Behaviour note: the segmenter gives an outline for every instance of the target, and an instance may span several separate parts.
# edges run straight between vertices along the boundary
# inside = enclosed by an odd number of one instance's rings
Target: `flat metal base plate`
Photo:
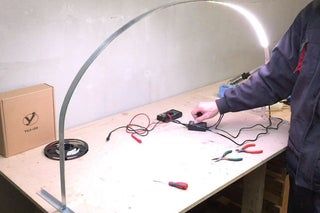
[[[45,200],[60,212],[63,213],[75,213],[71,209],[66,206],[63,205],[62,202],[61,202],[48,192],[46,190],[42,189],[41,189],[39,193],[36,193]]]

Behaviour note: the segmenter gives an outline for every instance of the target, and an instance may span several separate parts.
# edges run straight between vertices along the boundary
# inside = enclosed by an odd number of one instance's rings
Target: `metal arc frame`
[[[42,188],[39,195],[48,201],[52,205],[61,212],[73,212],[67,206],[66,198],[65,175],[65,160],[64,141],[65,119],[69,103],[76,88],[82,78],[90,66],[101,53],[105,50],[108,45],[120,35],[132,26],[146,17],[158,11],[171,7],[184,4],[191,3],[202,2],[206,2],[215,4],[225,6],[234,10],[243,15],[252,26],[256,33],[261,45],[264,49],[265,58],[265,62],[269,61],[270,55],[268,47],[269,44],[264,30],[260,22],[256,19],[254,15],[242,7],[234,4],[225,2],[209,0],[186,0],[182,1],[178,1],[165,4],[152,9],[136,17],[129,21],[113,33],[105,40],[98,47],[90,56],[85,62],[80,69],[74,78],[68,90],[64,99],[60,110],[59,119],[59,148],[60,158],[59,162],[60,166],[60,173],[61,195],[61,202],[56,199]],[[246,14],[247,11],[250,14]]]

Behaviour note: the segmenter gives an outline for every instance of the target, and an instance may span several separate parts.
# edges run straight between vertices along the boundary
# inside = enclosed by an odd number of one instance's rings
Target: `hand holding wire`
[[[203,102],[199,103],[197,107],[192,110],[191,113],[193,117],[196,122],[201,122],[210,118],[212,118],[218,114],[218,108],[214,100],[210,102]]]

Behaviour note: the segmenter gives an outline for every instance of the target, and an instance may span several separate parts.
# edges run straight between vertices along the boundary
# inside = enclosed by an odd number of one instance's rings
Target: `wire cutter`
[[[263,150],[248,150],[249,147],[253,147],[257,145],[253,143],[248,143],[250,144],[247,144],[242,147],[238,149],[235,150],[240,153],[241,152],[253,154],[259,154],[263,152]]]
[[[229,154],[232,153],[232,150],[228,150],[225,152],[224,153],[221,157],[214,158],[210,160],[215,160],[213,161],[217,162],[221,160],[236,161],[241,161],[244,159],[242,158],[231,158],[225,157]]]

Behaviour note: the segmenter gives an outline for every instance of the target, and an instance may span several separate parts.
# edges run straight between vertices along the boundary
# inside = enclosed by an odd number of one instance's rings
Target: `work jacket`
[[[247,81],[232,89],[227,90],[223,98],[216,100],[217,105],[220,113],[232,112],[254,108],[272,104],[286,98],[291,95],[291,118],[288,143],[289,152],[287,162],[289,171],[295,176],[295,180],[297,185],[313,190],[320,190],[320,104],[319,104],[320,92],[320,9],[310,2],[298,15],[291,26],[273,50],[270,61],[251,76]]]

